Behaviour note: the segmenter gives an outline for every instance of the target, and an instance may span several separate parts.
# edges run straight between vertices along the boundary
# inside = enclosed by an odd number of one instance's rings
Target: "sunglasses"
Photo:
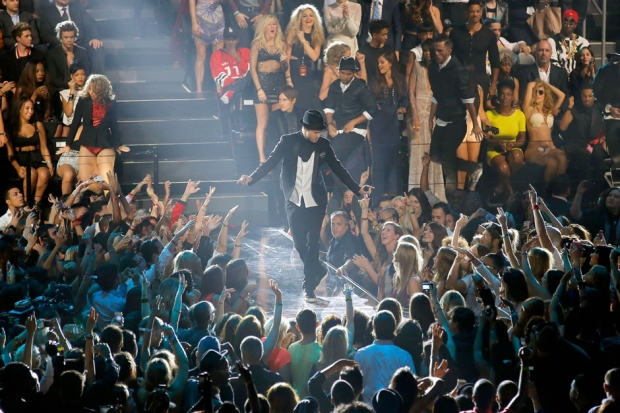
[[[541,89],[537,91],[537,94],[541,96],[544,95],[545,91],[544,93],[544,90]]]
[[[379,219],[378,218],[377,223],[382,225],[383,224],[387,221],[383,219]]]
[[[571,18],[567,19],[563,19],[563,23],[570,24],[576,24],[575,20]]]

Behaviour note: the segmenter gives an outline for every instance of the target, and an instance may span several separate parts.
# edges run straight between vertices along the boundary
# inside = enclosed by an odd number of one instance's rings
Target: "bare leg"
[[[103,176],[107,183],[107,173],[111,171],[112,172],[114,171],[115,157],[116,155],[114,149],[104,149],[97,155],[98,173],[99,175]]]
[[[464,159],[468,159],[468,148],[469,142],[462,142],[457,149],[456,154],[458,158]],[[459,189],[464,189],[467,178],[467,172],[458,170],[457,175],[458,173],[458,183],[457,185]]]
[[[73,183],[76,176],[76,172],[71,166],[67,164],[63,164],[58,168],[56,172],[58,176],[62,178],[62,182],[61,186],[63,195],[71,194],[73,187]]]
[[[37,176],[37,180],[35,188],[35,194],[34,198],[35,202],[40,202],[42,199],[47,187],[50,177],[50,173],[47,167],[40,167],[32,174]]]
[[[202,90],[202,86],[204,78],[204,65],[206,57],[206,45],[195,39],[196,50],[195,73],[196,80],[197,86],[196,92],[201,94]]]
[[[509,185],[511,174],[511,170],[505,156],[503,155],[496,155],[491,161],[491,166],[493,170],[497,175],[499,179],[500,183],[498,187],[495,188],[496,192],[503,192]]]
[[[557,173],[562,174],[566,173],[567,165],[567,157],[564,151],[563,151],[559,149],[552,149],[550,152],[550,156],[552,156],[557,159],[558,165],[558,169]]]
[[[269,117],[269,109],[268,105],[264,104],[254,104],[257,118],[256,139],[259,157],[261,163],[266,161],[266,157],[264,152],[265,146],[265,133]]]

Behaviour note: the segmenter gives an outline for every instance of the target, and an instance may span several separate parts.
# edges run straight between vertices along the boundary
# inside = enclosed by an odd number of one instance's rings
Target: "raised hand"
[[[361,208],[364,209],[368,209],[369,207],[370,198],[366,196],[365,196],[358,201]]]
[[[455,225],[460,227],[461,228],[465,227],[469,221],[469,217],[463,214],[460,214],[460,216]]]
[[[506,228],[508,220],[507,219],[507,213],[505,213],[502,207],[498,207],[497,210],[498,212],[496,216],[498,223],[503,227],[501,228]]]
[[[242,379],[243,379],[245,383],[252,383],[252,375],[249,369],[245,364],[240,361],[237,361],[236,364],[237,367],[240,375]]]
[[[27,331],[29,335],[33,335],[36,333],[37,329],[37,322],[34,311],[26,320],[25,326]]]
[[[369,167],[361,174],[359,184],[360,186],[364,186],[370,176],[370,167]]]
[[[447,360],[443,359],[442,359],[440,363],[434,363],[432,375],[433,376],[441,379],[442,378],[450,371]]]
[[[100,356],[105,359],[110,359],[111,357],[111,351],[107,343],[102,342],[95,345],[93,349],[95,354],[96,354]]]
[[[432,330],[432,342],[436,349],[437,348],[443,344],[445,333],[444,329],[438,324],[434,324]]]
[[[352,260],[354,264],[360,268],[360,269],[365,270],[369,269],[371,266],[369,261],[365,256],[361,255],[354,255]]]
[[[156,318],[160,316],[165,310],[165,303],[163,303],[163,299],[161,295],[157,295],[154,301],[151,302],[151,316],[152,318]]]
[[[184,194],[187,195],[192,195],[198,192],[200,189],[199,184],[200,186],[200,181],[195,182],[190,179],[187,184]]]
[[[229,221],[232,217],[238,208],[240,206],[236,205],[228,211],[228,212],[224,219],[224,225],[228,225]]]
[[[248,224],[246,220],[244,220],[241,226],[241,228],[237,236],[236,241],[237,244],[237,241],[241,241],[241,239],[247,235],[248,235],[249,232],[247,231],[246,230],[249,224]]]
[[[280,302],[281,304],[282,298],[282,293],[278,286],[278,284],[273,280],[269,280],[269,286],[270,288],[273,292],[276,298],[276,303]]]
[[[98,319],[99,316],[94,307],[91,307],[89,315],[87,317],[86,324],[85,328],[86,334],[93,334],[94,328],[97,323]]]

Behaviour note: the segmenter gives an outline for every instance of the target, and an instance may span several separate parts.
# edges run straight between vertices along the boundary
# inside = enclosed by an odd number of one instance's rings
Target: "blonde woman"
[[[269,106],[278,102],[280,90],[286,85],[292,86],[286,47],[282,31],[276,16],[270,14],[263,17],[257,26],[254,39],[251,46],[250,63],[250,70],[253,82],[257,92],[253,99],[257,118],[256,139],[260,162],[266,161],[265,150],[265,133],[269,117]]]
[[[313,367],[310,376],[313,376],[315,372],[320,371],[325,368],[342,359],[347,359],[349,354],[349,346],[348,333],[346,328],[342,326],[335,326],[328,331],[324,339],[321,350],[321,354],[318,362]],[[328,392],[334,381],[338,380],[338,375],[334,374],[326,380],[323,388]]]
[[[360,3],[353,2],[346,0],[339,0],[329,5],[325,6],[324,10],[325,22],[328,34],[327,45],[328,46],[335,42],[343,42],[349,46],[353,55],[358,51],[357,35],[360,29],[362,12]]]
[[[552,140],[551,133],[554,121],[554,115],[557,114],[565,98],[565,94],[554,86],[538,78],[537,80],[528,84],[523,100],[522,109],[526,118],[526,128],[530,139],[525,154],[525,160],[546,167],[544,176],[546,182],[550,182],[555,176],[566,172],[567,162],[566,154],[561,150],[556,148]]]
[[[299,94],[304,99],[298,99],[296,105],[302,114],[307,110],[320,108],[319,95],[321,84],[321,72],[319,65],[322,47],[325,41],[325,37],[321,18],[316,8],[309,4],[303,4],[295,9],[291,15],[291,20],[286,31],[286,42],[289,59],[291,79]]]
[[[117,108],[111,83],[104,75],[94,74],[88,78],[80,95],[80,99],[75,109],[66,144],[57,154],[69,152],[79,129],[83,127],[79,140],[80,146],[78,166],[78,178],[85,183],[94,174],[102,176],[107,180],[109,172],[113,173],[116,154],[129,151],[128,147],[121,144],[117,121]]]
[[[322,84],[320,89],[319,98],[321,101],[327,98],[329,87],[335,80],[339,79],[339,71],[338,69],[339,63],[342,57],[351,57],[351,47],[343,42],[338,41],[331,44],[325,49],[324,56],[324,67]],[[365,65],[365,56],[357,51],[356,57],[360,64],[360,70],[353,75],[367,82],[367,75]]]
[[[404,306],[408,305],[411,296],[416,293],[422,292],[421,285],[421,278],[423,261],[421,251],[419,247],[412,243],[404,242],[399,242],[396,248],[393,261],[395,273],[392,279],[392,283],[386,283],[386,289],[388,285],[391,289],[389,295],[386,290],[386,295],[396,299]]]
[[[542,279],[544,275],[548,270],[552,269],[554,261],[553,256],[547,249],[542,248],[538,247],[533,247],[528,253],[528,260],[532,273],[538,282],[542,284]]]

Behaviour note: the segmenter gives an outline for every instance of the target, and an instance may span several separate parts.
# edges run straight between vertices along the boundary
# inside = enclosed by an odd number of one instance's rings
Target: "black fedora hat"
[[[360,70],[360,67],[356,58],[355,57],[351,57],[343,56],[340,61],[339,64],[338,70],[350,70],[356,72]]]
[[[300,120],[300,123],[308,130],[325,130],[328,126],[321,112],[317,110],[309,110],[304,113],[303,119]]]

